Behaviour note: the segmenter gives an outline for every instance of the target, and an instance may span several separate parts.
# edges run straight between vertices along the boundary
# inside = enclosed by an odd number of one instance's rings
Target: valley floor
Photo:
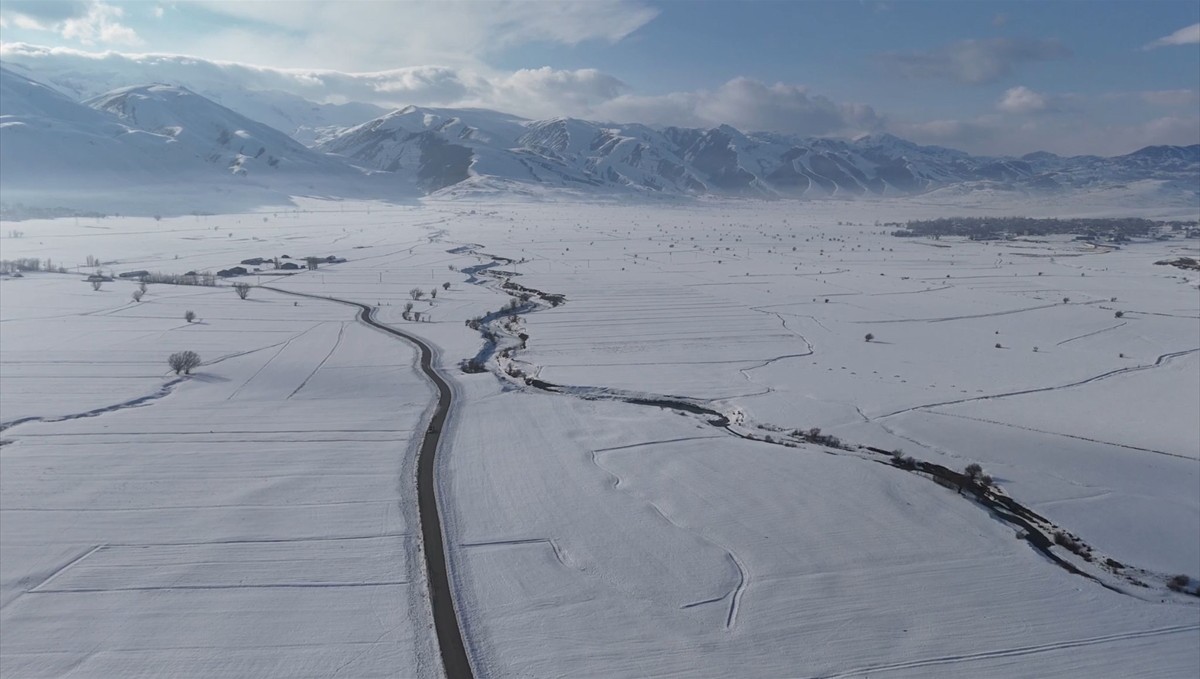
[[[4,240],[4,259],[40,256],[74,268],[91,254],[115,270],[213,271],[252,257],[335,255],[348,261],[285,277],[269,268],[241,281],[377,305],[376,317],[434,344],[457,401],[437,456],[440,504],[461,628],[479,677],[1192,676],[1200,672],[1200,599],[1165,586],[1178,573],[1200,586],[1200,280],[1155,260],[1197,253],[1196,241],[1138,242],[1110,252],[1061,238],[987,243],[894,238],[874,222],[971,212],[915,203],[611,205],[431,201],[420,207],[305,202],[295,211],[171,219],[60,220],[22,223],[23,238]],[[0,284],[0,676],[436,676],[442,672],[430,617],[415,503],[415,455],[435,394],[415,370],[413,348],[356,322],[350,307],[253,288],[245,301],[226,288],[151,285],[140,304],[130,301],[134,283],[113,280],[94,291],[73,274],[33,273]],[[1052,548],[1096,580],[1066,571],[1032,547],[1012,524],[966,496],[855,447],[862,444],[958,469],[979,462],[1005,494],[1092,547],[1098,562]],[[165,370],[167,353],[195,349],[206,363],[182,380]],[[797,441],[788,432],[816,427],[847,442],[845,449]],[[533,296],[500,314],[509,297],[505,279]],[[482,316],[496,347],[463,322]],[[657,398],[692,403],[691,412],[646,403]],[[459,362],[481,358],[486,372],[463,374]],[[721,413],[731,426],[714,426],[703,410]],[[409,301],[424,321],[405,320]]]

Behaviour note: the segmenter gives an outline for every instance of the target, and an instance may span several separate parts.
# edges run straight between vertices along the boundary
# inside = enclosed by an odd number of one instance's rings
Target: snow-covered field
[[[95,255],[106,270],[215,271],[250,257],[334,255],[349,261],[286,277],[269,270],[240,280],[379,306],[377,317],[431,341],[456,392],[455,411],[438,457],[441,506],[463,632],[478,676],[1192,676],[1200,671],[1200,599],[1167,590],[1164,578],[1183,573],[1200,586],[1200,301],[1197,275],[1153,262],[1198,251],[1196,240],[1134,243],[1110,251],[1059,237],[1001,242],[894,238],[880,222],[960,214],[1095,215],[1089,205],[958,206],[909,201],[877,203],[717,202],[648,204],[436,202],[410,207],[302,202],[298,211],[162,219],[65,220],[4,223],[3,258],[37,257],[73,268]],[[434,393],[414,370],[412,348],[355,322],[352,308],[255,289],[243,302],[230,289],[152,285],[140,304],[129,300],[135,284],[114,280],[95,292],[76,275],[38,273],[0,281],[0,422],[16,424],[0,433],[0,675],[17,676],[430,676],[439,671],[419,555],[413,478],[416,444]],[[854,452],[745,440],[692,414],[621,400],[671,395],[727,415],[738,431],[761,437],[817,427],[843,439],[959,469],[977,461],[1011,497],[1130,569],[1148,586],[1090,569],[1121,593],[1057,567],[982,506],[927,479]],[[559,307],[518,308],[508,336],[526,335],[525,349],[488,355],[488,372],[464,375],[457,367],[484,343],[464,322],[508,303],[497,270],[522,287],[566,297]],[[206,364],[181,382],[166,372],[166,354],[184,349],[199,351]],[[544,392],[502,374],[501,365],[562,387],[565,393]],[[401,318],[412,287],[439,292],[413,304],[429,323]],[[1147,214],[1195,220],[1194,210]]]

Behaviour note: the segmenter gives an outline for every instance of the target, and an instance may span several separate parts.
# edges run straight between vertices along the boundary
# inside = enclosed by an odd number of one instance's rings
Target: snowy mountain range
[[[411,195],[414,189],[400,182],[371,176],[339,159],[309,148],[281,132],[181,87],[164,85],[127,86],[82,102],[8,69],[0,68],[0,185],[3,203],[47,207],[62,206],[121,211],[123,205],[152,207],[155,211],[178,212],[213,211],[287,202],[289,196],[300,195],[391,199]]]
[[[765,132],[744,132],[726,125],[705,129],[605,123],[568,118],[529,120],[490,110],[405,107],[350,126],[329,123],[353,115],[371,116],[379,110],[369,105],[320,105],[291,94],[234,92],[226,98],[230,108],[180,85],[126,85],[81,101],[71,97],[88,89],[47,85],[0,67],[0,171],[6,200],[85,189],[142,188],[166,185],[268,194],[395,198],[420,192],[445,194],[570,189],[591,193],[778,198],[851,198],[918,194],[938,190],[969,192],[982,189],[1020,194],[1115,188],[1149,182],[1161,193],[1193,203],[1200,199],[1200,146],[1145,148],[1127,155],[1062,157],[1041,151],[1018,158],[983,157],[937,146],[921,146],[885,133],[853,139],[803,138]],[[291,136],[256,117],[287,127]]]
[[[846,197],[914,194],[953,184],[1018,191],[1052,191],[1155,179],[1182,190],[1195,190],[1200,166],[1200,147],[1150,147],[1125,156],[1106,158],[1090,156],[1066,158],[1044,153],[1018,158],[978,157],[950,149],[917,145],[887,134],[866,136],[855,140],[793,137],[770,133],[745,133],[726,125],[711,129],[653,128],[638,124],[612,124],[565,118],[531,121],[491,111],[420,108],[410,106],[348,129],[316,146],[365,167],[414,176],[425,191],[514,183],[607,190],[770,197]]]

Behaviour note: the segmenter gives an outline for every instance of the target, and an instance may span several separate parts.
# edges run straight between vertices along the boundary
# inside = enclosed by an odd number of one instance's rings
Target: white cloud
[[[175,55],[85,51],[14,43],[0,45],[0,59],[9,64],[19,64],[34,75],[69,89],[77,97],[93,96],[120,86],[150,82],[181,84],[199,92],[219,92],[233,88],[283,91],[323,103],[358,101],[393,107],[411,104],[431,106],[475,106],[496,109],[532,118],[563,115],[629,122],[680,125],[714,125],[727,123],[743,129],[766,130],[815,135],[851,134],[881,128],[883,120],[869,105],[837,103],[802,87],[780,83],[770,85],[746,78],[735,78],[713,90],[701,90],[660,95],[637,95],[617,77],[594,69],[523,69],[508,73],[487,73],[469,68],[446,66],[419,66],[363,73],[305,69],[281,69]]]
[[[1021,114],[1035,113],[1046,110],[1048,105],[1046,97],[1024,86],[1017,86],[1007,90],[997,106],[999,110],[1010,113]]]
[[[564,70],[546,67],[499,73],[458,66],[434,65],[365,72],[274,68],[166,54],[136,54],[41,47],[17,43],[0,45],[0,63],[84,98],[121,86],[151,82],[179,83],[203,94],[216,95],[244,90],[280,91],[324,103],[366,102],[386,107],[409,105],[492,108],[531,118],[562,116],[663,125],[707,127],[725,123],[746,131],[762,130],[814,136],[847,136],[885,129],[915,141],[955,147],[974,153],[1017,155],[1040,149],[1062,154],[1095,153],[1109,155],[1126,153],[1149,144],[1191,144],[1200,142],[1200,121],[1194,113],[1195,91],[1183,90],[1113,93],[1099,97],[1040,92],[1021,86],[1010,88],[999,101],[995,112],[975,117],[929,120],[888,121],[868,104],[840,103],[796,85],[735,78],[715,88],[652,94],[637,93],[615,76],[593,69]],[[1156,115],[1138,124],[1104,122],[1102,113],[1114,108],[1114,99],[1125,105],[1171,105],[1170,115]],[[1038,112],[1055,112],[1051,115],[1023,115]]]
[[[16,28],[53,32],[68,40],[72,40],[88,46],[103,43],[125,45],[142,44],[135,31],[120,21],[124,13],[122,8],[96,0],[47,0],[36,2],[25,0],[7,0],[0,11]]]
[[[609,119],[660,124],[712,126],[725,123],[744,130],[776,131],[802,135],[829,135],[848,136],[882,128],[883,120],[871,107],[864,104],[840,104],[820,95],[810,94],[805,87],[780,83],[769,85],[746,77],[737,77],[713,90],[701,90],[652,96],[625,95],[613,99],[597,109],[597,113]]]
[[[914,52],[889,52],[878,55],[879,63],[907,78],[927,78],[946,79],[969,84],[979,84],[993,82],[1009,75],[1021,64],[1066,58],[1071,55],[1070,50],[1056,40],[1008,38],[962,40],[932,51]]]
[[[1169,46],[1179,46],[1196,44],[1200,44],[1200,22],[1180,29],[1169,35],[1162,37],[1147,44],[1143,49],[1151,49]]]
[[[1171,90],[1144,91],[1137,93],[1139,97],[1148,104],[1165,107],[1175,107],[1194,106],[1198,100],[1197,91],[1185,89]]]
[[[536,117],[565,114],[584,115],[595,110],[597,106],[612,100],[628,90],[628,86],[617,78],[594,69],[564,70],[543,67],[538,69],[521,69],[510,75],[492,79],[487,103],[498,108]]]
[[[975,119],[941,119],[929,121],[893,123],[891,127],[896,134],[919,143],[946,146],[977,152],[990,147],[991,142],[1001,135],[1002,127],[995,117],[983,116]]]
[[[495,0],[488,2],[470,2],[459,0],[395,2],[331,2],[312,0],[281,2],[202,0],[195,5],[234,21],[232,27],[193,37],[180,47],[188,52],[262,64],[289,65],[317,65],[348,71],[382,70],[402,65],[435,63],[484,69],[485,57],[515,46],[537,42],[568,45],[591,41],[618,42],[656,17],[658,12],[640,0],[599,0],[584,2],[534,2],[522,0]],[[249,23],[257,40],[238,40],[238,34],[247,30],[236,22]],[[262,40],[273,35],[282,39]]]

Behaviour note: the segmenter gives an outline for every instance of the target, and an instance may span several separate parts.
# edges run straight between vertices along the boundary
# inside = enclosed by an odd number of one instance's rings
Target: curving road
[[[420,350],[419,364],[422,371],[437,388],[438,398],[436,407],[423,438],[417,461],[417,490],[420,525],[431,605],[438,645],[445,674],[448,679],[473,679],[473,673],[460,629],[449,579],[443,536],[435,488],[435,458],[452,402],[452,392],[448,383],[433,367],[434,352],[431,346],[419,338],[377,321],[372,316],[373,308],[361,303],[329,297],[296,292],[265,286],[258,287],[284,294],[338,303],[359,308],[358,319],[365,324],[409,342]]]

